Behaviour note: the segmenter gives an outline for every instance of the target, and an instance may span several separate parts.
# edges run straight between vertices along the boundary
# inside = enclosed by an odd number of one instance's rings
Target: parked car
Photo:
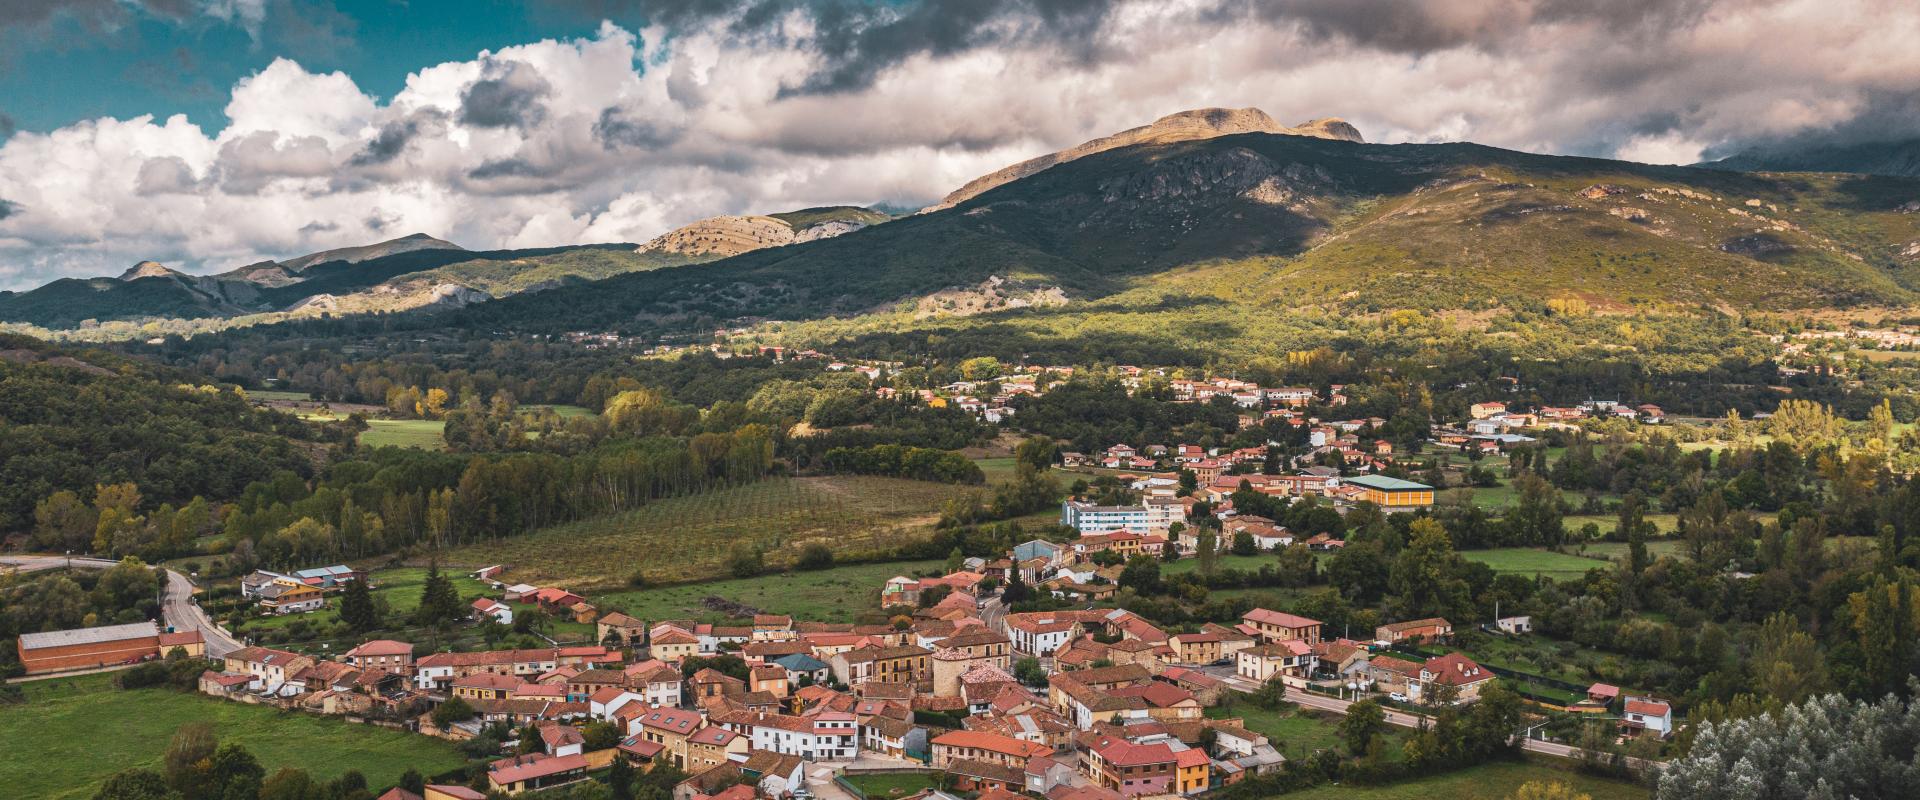
[[[1389,694],[1389,698],[1393,701],[1403,703],[1410,702],[1409,698],[1405,693],[1399,692],[1393,692]]]

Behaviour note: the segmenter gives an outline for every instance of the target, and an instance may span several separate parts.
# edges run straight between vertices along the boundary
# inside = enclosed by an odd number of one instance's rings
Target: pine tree
[[[343,595],[339,612],[340,619],[357,632],[365,632],[379,627],[379,620],[369,589],[363,579],[348,582]]]
[[[441,574],[436,560],[430,563],[429,572],[423,587],[421,601],[416,613],[416,621],[419,625],[436,627],[450,624],[459,618],[461,611],[458,593],[448,578]]]

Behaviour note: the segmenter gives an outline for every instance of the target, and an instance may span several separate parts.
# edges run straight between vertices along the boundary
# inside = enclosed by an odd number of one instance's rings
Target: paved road
[[[1291,689],[1286,699],[1301,706],[1334,713],[1345,714],[1354,701],[1340,699]],[[1582,751],[1572,746],[1529,738],[1523,741],[1522,750],[1563,758],[1576,759],[1581,757]],[[1231,667],[1204,667],[1203,671],[1227,684],[1230,688],[1249,693],[1259,689],[1258,683],[1234,674]],[[1386,720],[1391,724],[1411,728],[1419,727],[1425,717],[1384,707]],[[1641,759],[1627,758],[1626,765],[1631,770],[1642,770],[1655,765]]]
[[[186,576],[176,571],[165,570],[166,583],[162,600],[163,617],[167,625],[177,631],[196,630],[201,632],[208,656],[217,658],[242,647],[235,639],[211,620],[192,598],[193,586]],[[19,556],[0,556],[0,565],[9,566],[23,572],[29,572],[68,567],[92,569],[103,569],[118,564],[113,560],[83,557],[42,556],[23,555]]]

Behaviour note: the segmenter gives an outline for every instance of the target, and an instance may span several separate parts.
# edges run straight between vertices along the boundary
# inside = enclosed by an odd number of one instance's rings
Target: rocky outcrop
[[[184,277],[183,273],[178,272],[159,263],[150,260],[139,262],[118,276],[118,280],[125,281],[147,278],[161,278]]]
[[[637,248],[640,253],[670,253],[696,257],[728,257],[756,250],[835,237],[867,227],[866,221],[849,218],[828,218],[811,221],[796,229],[793,224],[776,216],[764,215],[731,215],[703,219],[661,235]],[[874,215],[862,209],[849,209],[850,213]]]
[[[934,211],[954,206],[1001,185],[1030,176],[1056,165],[1108,150],[1140,144],[1161,144],[1249,133],[1285,134],[1357,142],[1365,140],[1351,124],[1337,118],[1321,118],[1292,127],[1282,126],[1258,108],[1231,109],[1209,108],[1181,112],[1163,117],[1150,124],[1086,142],[1074,147],[1021,162],[973,180],[924,211]]]

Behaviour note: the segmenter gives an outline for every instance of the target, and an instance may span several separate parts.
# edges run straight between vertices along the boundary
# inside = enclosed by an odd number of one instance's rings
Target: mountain
[[[1544,308],[1548,300],[1572,300],[1597,311],[1637,307],[1706,311],[1821,309],[1842,305],[1911,303],[1920,298],[1920,180],[1822,175],[1766,175],[1515,152],[1471,144],[1382,145],[1288,134],[1246,133],[1119,147],[1081,156],[1000,185],[952,206],[829,239],[749,252],[692,268],[667,268],[507,299],[463,310],[443,323],[527,330],[605,326],[637,331],[695,331],[726,321],[874,317],[880,330],[918,318],[1067,303],[1032,319],[1070,326],[1076,308],[1202,303],[1230,306],[1242,315],[1257,309],[1317,308],[1352,314],[1388,309]],[[950,302],[958,294],[980,302]]]
[[[731,215],[702,219],[657,237],[638,248],[640,253],[675,254],[692,257],[728,257],[756,250],[837,236],[889,220],[891,216],[870,209],[846,206],[812,208],[780,214],[747,216]]]
[[[637,254],[631,244],[597,245],[502,251],[469,251],[433,237],[418,234],[372,245],[326,251],[281,262],[263,261],[218,275],[194,276],[146,260],[115,277],[58,280],[26,292],[0,294],[0,321],[26,323],[53,329],[73,328],[87,322],[222,319],[239,316],[372,313],[457,307],[518,292],[700,260],[677,254]]]
[[[1728,158],[1699,165],[1710,168],[1750,172],[1761,171],[1784,172],[1830,172],[1920,178],[1920,139],[1843,145],[1831,145],[1789,149],[1749,150]]]
[[[943,198],[942,202],[925,210],[930,211],[952,207],[998,186],[1030,176],[1056,165],[1104,151],[1144,144],[1163,144],[1247,133],[1283,134],[1358,142],[1364,141],[1358,130],[1339,118],[1316,119],[1291,128],[1281,125],[1265,112],[1256,108],[1231,109],[1207,108],[1180,112],[1163,117],[1150,124],[1086,142],[1071,148],[1024,161],[975,179]]]
[[[440,250],[465,251],[460,246],[422,233],[416,233],[407,236],[370,245],[335,249],[310,254],[279,262],[279,266],[291,272],[298,273],[313,265],[332,262],[347,263],[358,263],[397,254],[425,250]]]

